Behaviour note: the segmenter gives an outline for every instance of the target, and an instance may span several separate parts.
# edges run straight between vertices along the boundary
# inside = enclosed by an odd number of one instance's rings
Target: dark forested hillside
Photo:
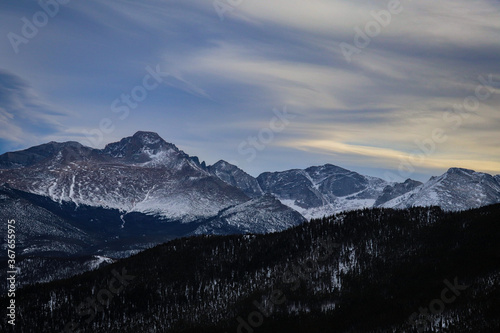
[[[16,332],[232,332],[254,333],[304,332],[497,332],[500,327],[500,204],[460,213],[448,213],[436,208],[415,208],[404,210],[374,209],[355,211],[313,221],[280,233],[264,235],[202,236],[174,240],[97,270],[70,279],[23,288],[16,293]],[[2,321],[1,332],[9,332],[12,328]]]

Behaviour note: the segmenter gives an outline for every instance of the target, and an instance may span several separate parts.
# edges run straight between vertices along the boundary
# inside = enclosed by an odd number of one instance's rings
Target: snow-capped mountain
[[[16,248],[20,255],[33,256],[39,270],[25,281],[38,282],[82,272],[97,265],[105,264],[107,258],[122,258],[158,244],[183,236],[205,234],[267,233],[284,230],[304,222],[306,218],[316,218],[341,212],[376,206],[400,208],[416,206],[439,206],[446,210],[463,210],[500,202],[500,175],[494,176],[470,170],[453,168],[441,176],[432,178],[425,184],[409,179],[402,183],[390,183],[378,178],[363,175],[329,164],[279,172],[265,172],[255,178],[228,162],[220,161],[209,167],[162,139],[157,133],[138,132],[132,136],[107,145],[104,149],[93,149],[74,142],[58,143],[52,142],[20,151],[0,155],[0,217],[4,220],[15,218],[20,231]],[[28,267],[34,263],[19,261],[21,267]]]
[[[500,175],[493,176],[471,170],[452,168],[446,173],[439,177],[433,177],[425,184],[408,178],[404,183],[391,183],[379,178],[367,176],[329,164],[321,166],[314,166],[303,170],[295,169],[279,172],[264,172],[256,178],[261,192],[272,194],[284,204],[297,211],[307,218],[318,218],[346,211],[372,207],[403,208],[415,206],[439,206],[446,210],[461,210],[479,207],[500,202]],[[242,188],[240,184],[255,184],[250,176],[228,162],[220,161],[225,170],[231,170],[231,180],[227,182],[243,190],[248,189],[248,185]],[[216,173],[226,179],[230,178],[225,174]],[[238,179],[240,174],[244,175],[243,179]]]
[[[260,197],[264,194],[257,180],[239,168],[225,161],[221,160],[216,163],[208,167],[208,170],[215,175],[225,182],[240,189],[247,195],[252,198]]]
[[[421,182],[410,179],[408,179],[403,183],[394,183],[396,184],[386,186],[383,191],[381,196],[378,197],[374,205],[375,207],[379,206],[386,202],[403,195],[413,190],[422,184]]]
[[[468,170],[453,168],[443,175],[430,180],[425,184],[409,179],[403,183],[391,183],[379,178],[367,176],[330,164],[277,172],[265,172],[255,178],[233,165],[223,160],[209,166],[180,150],[174,145],[165,141],[156,133],[139,131],[132,136],[107,145],[104,149],[92,149],[75,142],[57,143],[53,142],[16,152],[7,153],[0,156],[0,183],[25,192],[47,197],[56,202],[119,210],[124,224],[129,214],[136,213],[158,216],[162,221],[197,222],[218,217],[224,209],[251,206],[248,200],[261,198],[266,192],[306,218],[316,218],[344,211],[376,206],[400,208],[404,207],[437,205],[448,210],[460,210],[499,202],[500,175],[493,176]],[[256,230],[275,230],[274,225],[266,218],[261,222],[269,226],[255,226]]]
[[[235,166],[223,161],[207,167],[204,162],[200,163],[197,157],[191,157],[172,144],[165,141],[155,132],[137,132],[132,136],[107,145],[104,149],[93,149],[74,142],[45,144],[22,151],[4,154],[0,158],[0,184],[8,184],[7,188],[17,191],[22,196],[34,195],[32,205],[39,205],[66,219],[67,224],[82,226],[86,236],[108,242],[106,247],[111,251],[117,250],[109,246],[113,237],[128,237],[140,231],[152,244],[192,233],[195,229],[223,233],[269,232],[281,230],[305,221],[303,217],[271,196],[264,196],[256,179]],[[134,243],[123,250],[135,249]],[[102,219],[104,215],[108,223],[104,225]],[[185,223],[186,227],[179,227],[178,223]],[[34,235],[43,238],[48,235]]]
[[[401,196],[395,198],[382,204],[381,207],[402,208],[417,206],[439,206],[443,209],[452,211],[476,208],[500,202],[500,184],[498,177],[494,177],[488,174],[460,168],[450,168],[447,172],[438,177],[432,177],[428,182]]]
[[[206,170],[198,162],[172,144],[166,142],[155,133],[145,132],[137,132],[134,136],[123,139],[119,142],[109,144],[102,150],[93,149],[71,142],[61,144],[51,143],[19,152],[5,154],[0,157],[4,170],[0,170],[0,183],[8,183],[11,187],[27,192],[49,197],[58,202],[73,202],[77,205],[97,206],[120,210],[125,214],[136,212],[158,215],[171,220],[189,222],[215,215],[222,209],[245,202],[250,199],[241,190],[226,183]]]
[[[333,214],[341,211],[371,207],[383,192],[384,188],[391,184],[381,179],[362,175],[330,164],[311,167],[304,170],[297,169],[280,172],[267,172],[256,177],[263,191],[274,195],[285,204],[299,212],[308,219]]]
[[[93,149],[86,147],[77,142],[71,141],[63,143],[52,142],[29,148],[25,150],[14,152],[8,152],[0,156],[0,169],[15,169],[29,167],[36,164],[56,157],[59,152],[64,152],[65,156],[70,155],[74,157],[78,155],[81,158],[90,154]]]
[[[115,258],[127,257],[142,250],[176,238],[200,233],[219,234],[263,233],[281,231],[306,221],[301,215],[272,197],[259,195],[260,188],[256,180],[239,169],[221,162],[209,167],[165,141],[154,132],[138,132],[132,136],[107,145],[104,149],[93,149],[74,142],[58,143],[52,142],[22,151],[0,155],[0,216],[4,221],[15,217],[19,231],[15,248],[20,257],[18,267],[52,267],[52,270],[40,268],[31,276],[23,275],[26,281],[39,282],[70,276],[94,268]],[[249,196],[231,183],[243,187]]]

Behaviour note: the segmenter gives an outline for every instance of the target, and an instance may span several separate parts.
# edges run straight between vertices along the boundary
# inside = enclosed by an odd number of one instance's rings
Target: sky
[[[353,1],[343,0],[85,0],[37,0],[0,1],[0,154],[52,141],[76,141],[99,149],[139,130],[156,132],[167,141],[211,164],[223,158],[255,176],[264,171],[278,171],[330,163],[365,174],[396,181],[412,178],[423,181],[452,167],[460,167],[500,175],[500,0]]]

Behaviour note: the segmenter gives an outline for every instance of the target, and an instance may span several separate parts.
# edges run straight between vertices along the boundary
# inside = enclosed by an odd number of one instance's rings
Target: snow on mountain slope
[[[80,205],[109,208],[120,210],[124,217],[130,213],[136,212],[160,216],[162,220],[192,222],[214,217],[226,208],[241,205],[252,198],[257,199],[268,193],[307,218],[316,218],[344,211],[376,206],[389,207],[402,207],[438,205],[447,210],[458,210],[477,207],[499,201],[500,175],[494,176],[463,169],[453,168],[440,177],[431,179],[425,184],[411,180],[400,183],[390,183],[379,178],[367,176],[330,164],[280,172],[265,172],[255,178],[233,165],[222,160],[208,167],[196,157],[191,157],[172,144],[165,141],[156,133],[139,131],[132,136],[107,145],[104,149],[92,149],[75,142],[57,143],[53,142],[16,152],[7,153],[0,156],[0,184],[8,183],[12,188],[47,197],[59,203],[70,202]]]
[[[500,202],[500,183],[492,176],[488,174],[460,168],[450,168],[447,172],[440,176],[431,178],[428,182],[401,196],[384,203],[381,207],[403,208],[417,206],[439,206],[443,209],[453,211],[475,208]]]
[[[318,189],[314,185],[306,173],[302,170],[295,169],[286,171],[273,173],[267,172],[262,174],[257,177],[260,186],[264,192],[269,193],[275,196],[280,200],[293,200],[297,206],[305,208],[322,206],[325,202],[325,201]]]
[[[306,218],[316,218],[331,215],[341,211],[358,209],[373,206],[377,198],[382,194],[383,190],[389,183],[381,179],[362,175],[330,164],[311,167],[304,170],[297,169],[273,173],[267,172],[259,175],[257,179],[263,191],[274,195],[286,205],[298,211]]]
[[[270,195],[264,195],[241,204],[223,210],[215,217],[204,223],[192,233],[195,234],[222,234],[245,233],[265,233],[281,231],[297,225],[305,221],[304,217],[292,209],[284,205],[278,200]]]
[[[296,205],[294,200],[281,200],[282,203],[295,210],[307,219],[321,218],[326,216],[330,216],[342,212],[355,210],[360,209],[373,207],[376,199],[356,199],[345,197],[340,197],[335,199],[332,203],[328,203],[319,207],[305,208]]]
[[[65,151],[65,156],[74,156],[79,155],[81,159],[89,155],[92,151],[92,149],[84,146],[77,142],[66,142],[64,143],[51,142],[30,148],[25,150],[14,152],[9,152],[0,156],[0,169],[12,169],[28,167],[47,160],[55,158],[60,152]]]
[[[99,150],[72,144],[59,144],[54,151],[44,154],[52,158],[39,159],[37,163],[21,168],[0,170],[0,183],[7,183],[14,188],[28,192],[49,197],[57,202],[70,201],[80,205],[100,206],[122,210],[124,213],[137,212],[160,215],[169,219],[189,222],[205,217],[216,215],[221,209],[250,200],[242,191],[225,183],[207,171],[190,157],[172,144],[166,142],[155,133],[137,132],[134,136],[123,139],[119,142],[107,145],[105,149]],[[12,157],[4,157],[5,164],[12,164]],[[27,152],[18,152],[17,155],[25,156]]]
[[[263,195],[264,194],[257,180],[239,168],[225,161],[221,160],[213,165],[208,167],[209,171],[227,183],[240,189],[247,195],[252,198],[255,198]]]
[[[403,183],[398,183],[391,185],[386,186],[383,191],[382,195],[378,197],[376,202],[375,202],[374,206],[379,206],[386,202],[403,195],[413,190],[422,184],[421,182],[408,179]]]

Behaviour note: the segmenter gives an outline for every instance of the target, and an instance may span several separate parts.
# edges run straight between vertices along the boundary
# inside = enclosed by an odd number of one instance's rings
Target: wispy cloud
[[[169,141],[184,144],[205,159],[239,160],[237,145],[269,122],[273,108],[287,106],[297,117],[248,168],[255,173],[284,166],[295,167],[298,160],[310,163],[329,163],[362,168],[380,158],[380,167],[397,169],[399,157],[418,149],[415,141],[428,139],[438,127],[448,136],[418,168],[421,173],[434,174],[450,166],[460,166],[499,173],[500,121],[500,26],[498,1],[486,0],[400,1],[403,9],[349,64],[338,45],[353,41],[356,27],[364,28],[376,12],[387,8],[387,1],[309,0],[242,1],[222,23],[211,1],[155,0],[70,2],[20,56],[14,56],[6,39],[0,42],[0,63],[10,71],[0,74],[0,118],[2,147],[26,146],[49,139],[82,139],[84,130],[97,127],[102,118],[110,118],[117,129],[105,141],[116,140],[139,129],[157,131]],[[138,84],[144,75],[144,67],[157,65],[171,75],[124,121],[118,121],[110,108],[112,101]],[[474,94],[480,83],[477,78],[492,74],[493,82],[487,88],[492,94],[456,126],[455,122],[445,121],[442,116]],[[30,17],[38,7],[30,1],[21,0],[13,4],[2,3],[0,35],[20,30],[22,16]]]
[[[34,144],[38,143],[41,137],[45,137],[51,135],[64,129],[61,121],[70,114],[58,111],[45,102],[29,84],[21,78],[0,68],[0,138],[5,142],[12,142],[10,149],[17,145],[21,147],[27,144]],[[9,148],[7,144],[3,149]]]

